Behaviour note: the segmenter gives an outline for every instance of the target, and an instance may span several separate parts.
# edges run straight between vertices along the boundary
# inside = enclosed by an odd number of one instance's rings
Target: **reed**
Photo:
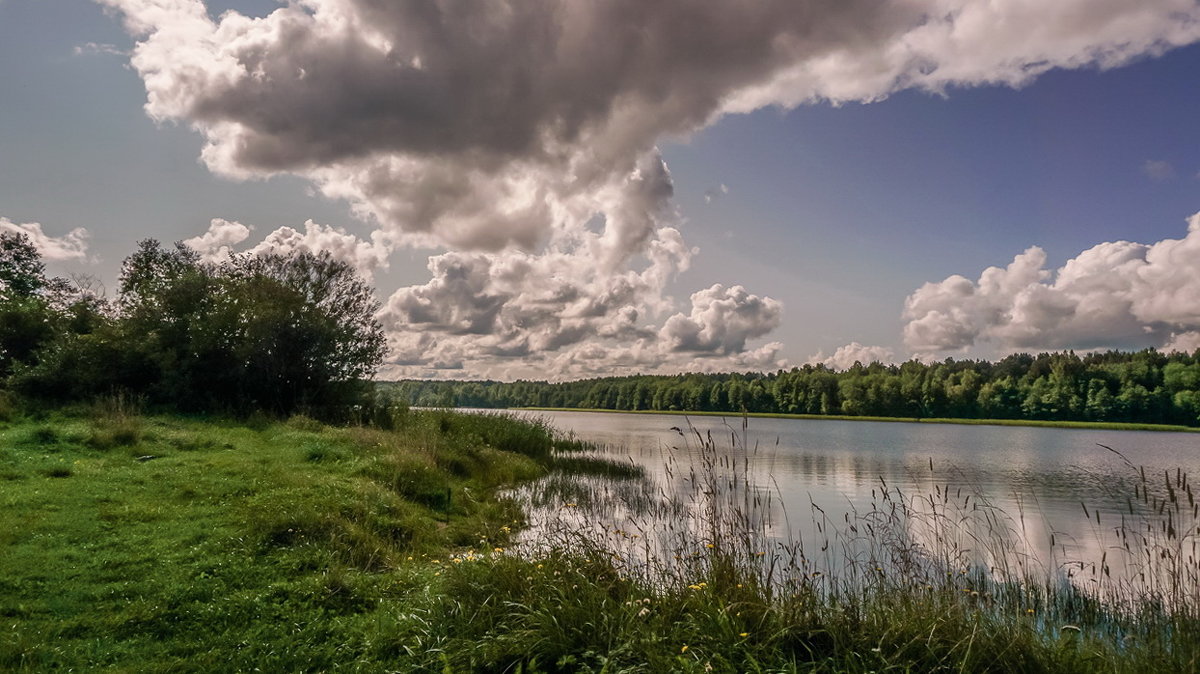
[[[568,655],[551,649],[534,658],[504,651],[523,666],[598,652],[624,663],[647,662],[676,671],[693,666],[740,672],[771,662],[786,669],[868,671],[878,668],[966,671],[1195,671],[1200,653],[1200,562],[1196,554],[1200,512],[1189,477],[1182,469],[1153,478],[1129,463],[1131,480],[1112,488],[1129,490],[1124,513],[1081,506],[1094,523],[1091,542],[1070,539],[1050,529],[1048,545],[1036,545],[1029,534],[1037,511],[1022,506],[1014,514],[995,505],[980,488],[955,486],[929,466],[928,493],[908,493],[880,478],[868,506],[833,517],[811,502],[809,537],[797,537],[768,475],[756,474],[744,423],[719,442],[693,428],[679,429],[681,452],[672,453],[658,480],[642,477],[615,482],[594,476],[556,475],[517,492],[538,534],[526,536],[520,555],[529,562],[505,560],[531,583],[542,577],[528,565],[573,577],[570,612],[524,599],[490,620],[497,630],[511,627],[510,620],[542,622],[541,611],[554,611],[556,636],[575,644],[587,633],[595,636]],[[458,579],[497,599],[517,591],[498,575]],[[567,635],[562,623],[577,612],[592,619]],[[491,633],[474,625],[458,625],[470,638],[488,640]],[[580,606],[594,595],[606,598],[596,605]],[[585,578],[572,575],[578,567],[589,568]],[[1097,549],[1098,558],[1079,556]],[[600,621],[600,613],[620,616]]]

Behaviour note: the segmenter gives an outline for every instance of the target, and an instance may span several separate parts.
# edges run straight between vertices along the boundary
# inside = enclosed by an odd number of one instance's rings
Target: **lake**
[[[1182,555],[1196,541],[1196,508],[1187,476],[1200,470],[1200,434],[1156,432],[827,420],[750,418],[722,417],[580,412],[536,412],[556,428],[598,447],[598,455],[642,467],[647,478],[636,485],[605,486],[592,480],[572,491],[560,484],[533,497],[535,530],[567,517],[571,527],[591,526],[612,533],[677,527],[679,520],[693,520],[684,528],[697,537],[704,534],[703,511],[718,497],[747,512],[771,539],[799,545],[816,568],[836,567],[843,558],[874,554],[847,543],[864,523],[900,503],[907,519],[899,525],[905,539],[935,546],[932,538],[946,536],[946,522],[954,522],[956,552],[973,564],[997,565],[997,556],[1016,552],[1023,562],[1050,575],[1119,577],[1122,581],[1147,571],[1138,544],[1175,546]],[[650,498],[677,502],[674,508],[642,509],[632,502]],[[588,504],[563,501],[581,493],[594,495]],[[831,553],[829,540],[840,542]]]

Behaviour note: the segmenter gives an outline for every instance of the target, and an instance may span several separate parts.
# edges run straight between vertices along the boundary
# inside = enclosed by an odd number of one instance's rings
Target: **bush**
[[[6,422],[11,421],[17,417],[18,413],[18,408],[15,400],[11,394],[0,389],[0,422]]]
[[[233,257],[219,264],[206,263],[183,244],[164,250],[157,241],[147,240],[123,264],[118,302],[111,305],[79,289],[72,294],[35,273],[36,250],[27,245],[18,251],[20,260],[7,262],[0,245],[0,278],[9,290],[0,293],[0,377],[9,377],[9,386],[23,396],[51,403],[89,399],[115,391],[130,391],[152,404],[173,409],[245,415],[256,409],[281,418],[301,411],[317,419],[347,421],[374,390],[369,380],[384,356],[384,331],[374,316],[378,306],[371,289],[350,266],[323,252]]]

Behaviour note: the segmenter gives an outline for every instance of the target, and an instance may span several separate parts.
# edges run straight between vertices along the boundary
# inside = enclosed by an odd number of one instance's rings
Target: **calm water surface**
[[[1055,555],[1097,560],[1112,543],[1112,527],[1128,514],[1141,467],[1157,488],[1178,475],[1200,473],[1200,434],[1181,433],[853,421],[750,418],[744,430],[742,418],[579,412],[537,412],[559,430],[601,447],[605,456],[642,465],[657,490],[667,494],[678,491],[678,484],[701,459],[701,438],[712,437],[720,466],[744,465],[747,478],[771,498],[773,534],[780,537],[813,537],[815,515],[832,522],[869,510],[877,502],[882,484],[910,496],[951,494],[960,499],[965,493],[1006,513],[1023,546],[1053,562]],[[612,513],[619,527],[620,512]],[[1051,547],[1052,535],[1060,551]]]
[[[1020,495],[1036,498],[1047,517],[1081,511],[1080,501],[1104,506],[1104,500],[1115,497],[1113,504],[1124,504],[1123,485],[1131,485],[1138,475],[1121,457],[1100,445],[1120,451],[1132,464],[1156,475],[1179,468],[1194,475],[1200,468],[1200,434],[1183,433],[855,421],[750,418],[744,432],[741,418],[692,417],[581,412],[538,412],[560,430],[603,447],[607,455],[630,458],[655,473],[661,469],[668,458],[696,454],[699,445],[689,428],[712,436],[718,448],[743,455],[773,479],[784,498],[811,494],[815,500],[854,499],[878,487],[880,476],[892,484],[916,488],[935,482],[966,483],[998,498]],[[688,431],[682,436],[673,427]]]

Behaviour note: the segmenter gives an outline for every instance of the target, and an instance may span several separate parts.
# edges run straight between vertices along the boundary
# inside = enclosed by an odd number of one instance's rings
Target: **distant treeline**
[[[24,234],[0,231],[0,404],[9,406],[14,398],[29,402],[58,404],[110,396],[130,397],[150,405],[178,410],[247,414],[257,411],[279,414],[303,412],[331,418],[361,407],[372,392],[371,378],[384,355],[384,332],[374,316],[378,306],[372,291],[352,267],[325,254],[299,253],[231,256],[221,262],[208,262],[182,244],[167,248],[146,239],[123,263],[116,297],[108,297],[89,279],[48,278],[36,248]]]
[[[857,364],[845,371],[834,371],[817,364],[772,373],[712,374],[613,377],[558,383],[535,381],[500,382],[490,381],[452,382],[407,380],[391,384],[393,396],[416,406],[507,407],[549,407],[630,410],[748,412],[924,418],[973,418],[1125,422],[1200,425],[1200,353],[1167,355],[1152,349],[1131,353],[1111,351],[1080,356],[1070,352],[1011,355],[997,362],[949,359],[929,365],[915,360],[898,365]]]

